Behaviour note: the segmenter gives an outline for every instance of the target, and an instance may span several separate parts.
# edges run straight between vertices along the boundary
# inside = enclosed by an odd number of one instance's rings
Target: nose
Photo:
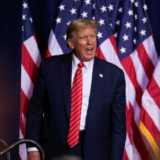
[[[88,37],[87,40],[87,44],[90,44],[88,45],[92,44],[92,40],[91,37]]]

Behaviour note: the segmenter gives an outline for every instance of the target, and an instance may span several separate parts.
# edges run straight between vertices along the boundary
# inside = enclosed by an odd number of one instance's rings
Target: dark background
[[[21,32],[22,24],[21,26],[22,14],[22,4],[21,0],[0,0],[0,138],[4,139],[9,145],[15,142],[19,139],[19,120],[20,98],[20,83],[21,61]],[[53,20],[55,16],[55,14],[59,0],[46,0],[48,1],[40,0],[28,0],[31,8],[31,12],[34,22],[35,31],[37,38],[40,51],[43,58],[46,51],[48,38]],[[146,4],[148,5],[148,11],[155,41],[157,51],[160,56],[160,46],[159,42],[160,34],[160,0],[146,0]],[[12,160],[18,160],[18,146],[16,149],[12,150],[11,155]],[[0,151],[4,149],[0,143]],[[0,157],[0,158],[1,159],[6,159],[6,156]]]

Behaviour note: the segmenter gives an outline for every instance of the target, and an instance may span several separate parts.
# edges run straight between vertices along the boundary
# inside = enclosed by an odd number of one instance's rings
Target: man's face
[[[68,44],[73,51],[75,55],[80,61],[84,62],[92,60],[95,56],[96,52],[97,41],[96,32],[94,28],[90,27],[89,27],[85,29],[81,29],[75,32],[73,38],[67,40]]]

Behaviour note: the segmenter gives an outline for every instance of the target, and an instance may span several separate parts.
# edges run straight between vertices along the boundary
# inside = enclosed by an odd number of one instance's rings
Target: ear
[[[68,45],[70,49],[74,49],[74,44],[73,39],[68,38],[70,39],[67,40]]]

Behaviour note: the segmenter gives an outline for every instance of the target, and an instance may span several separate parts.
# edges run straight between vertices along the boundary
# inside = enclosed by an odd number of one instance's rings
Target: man
[[[85,160],[122,160],[126,133],[125,102],[125,85],[124,74],[119,68],[114,65],[95,57],[97,42],[97,32],[96,27],[98,22],[94,20],[78,19],[71,22],[67,30],[67,44],[69,48],[73,49],[73,53],[47,58],[42,61],[32,97],[30,101],[28,112],[26,130],[26,137],[36,141],[42,145],[48,160],[65,154],[78,156]],[[28,160],[36,159],[40,159],[38,151],[37,151],[29,145],[28,151]]]

